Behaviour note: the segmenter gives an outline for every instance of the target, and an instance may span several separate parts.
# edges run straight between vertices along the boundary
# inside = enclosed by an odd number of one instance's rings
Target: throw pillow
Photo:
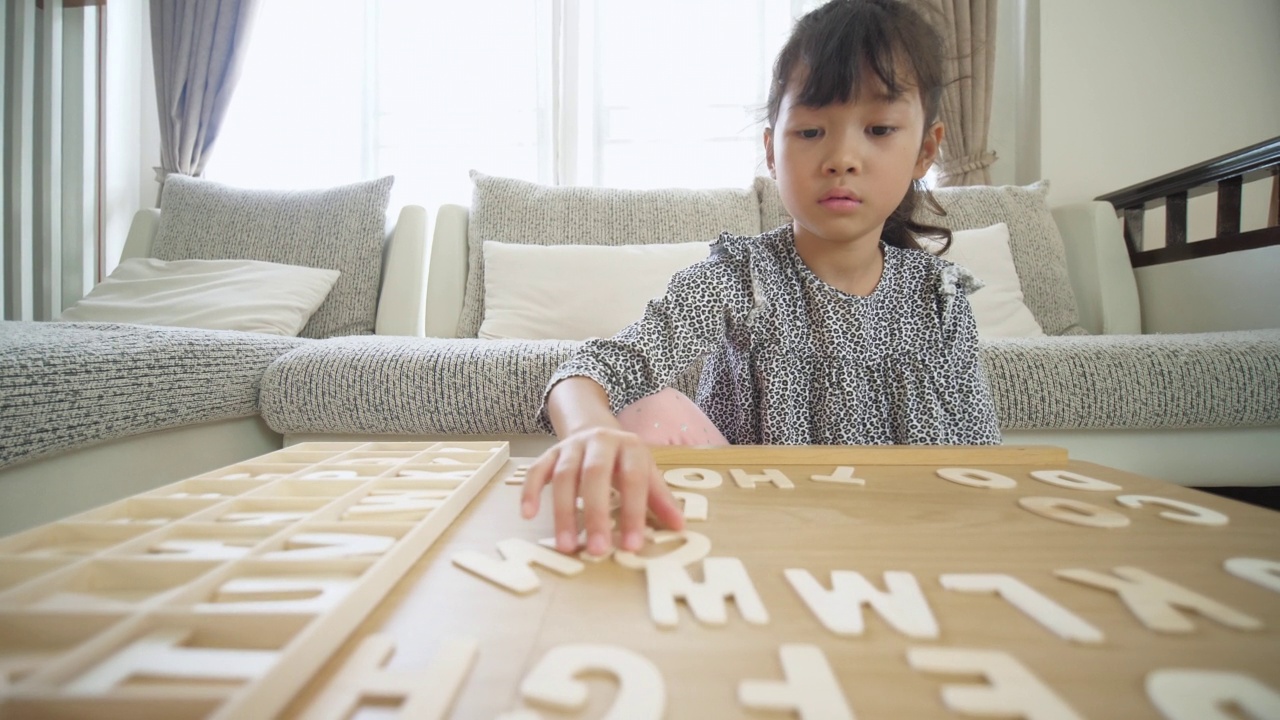
[[[389,196],[394,179],[389,177],[321,190],[287,191],[241,189],[179,175],[167,177],[162,195],[160,220],[152,250],[153,257],[168,261],[193,259],[208,260],[243,259],[336,270],[342,273],[327,298],[299,334],[311,338],[374,333]]]
[[[1008,228],[1010,249],[1026,304],[1045,333],[1051,335],[1078,334],[1085,332],[1078,325],[1078,311],[1067,268],[1065,252],[1062,239],[1047,202],[1048,182],[1043,181],[1027,186],[977,186],[938,188],[932,192],[948,214],[940,217],[922,207],[917,210],[917,220],[955,230],[985,227],[1003,222]]]
[[[484,318],[477,335],[487,339],[547,339],[580,340],[592,337],[610,337],[641,317],[648,301],[664,294],[671,275],[709,256],[710,243],[685,243],[612,246],[602,245],[575,245],[545,246],[512,244],[489,241],[483,244],[484,280]]]
[[[340,274],[337,270],[318,269],[248,260],[187,260],[168,262],[152,258],[136,258],[122,261],[111,274],[60,316],[59,320],[111,322],[253,332],[295,337],[329,294]]]
[[[463,307],[458,330],[461,337],[476,337],[484,317],[484,283],[483,246],[485,241],[530,245],[613,245],[682,243],[713,240],[723,231],[753,236],[761,231],[757,196],[753,189],[680,189],[634,190],[591,187],[552,187],[526,181],[488,176],[472,171],[474,189],[468,225],[468,264]]]
[[[940,257],[969,269],[985,286],[968,296],[974,314],[979,337],[1026,337],[1043,336],[1044,332],[1024,303],[1023,294],[1010,249],[1008,228],[1002,222],[985,228],[955,231],[950,248]]]

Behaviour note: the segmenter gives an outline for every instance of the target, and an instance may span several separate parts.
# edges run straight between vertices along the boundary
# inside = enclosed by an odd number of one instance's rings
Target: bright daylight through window
[[[773,58],[790,29],[791,20],[819,3],[814,0],[652,0],[642,3],[607,0],[489,0],[425,3],[418,0],[272,0],[260,5],[242,74],[206,173],[211,180],[251,187],[300,188],[334,185],[389,174],[397,176],[393,203],[470,203],[470,170],[551,184],[626,187],[748,187],[753,176],[764,172],[761,117]]]

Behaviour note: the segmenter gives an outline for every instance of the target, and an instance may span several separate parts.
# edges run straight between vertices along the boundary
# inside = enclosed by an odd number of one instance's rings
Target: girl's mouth
[[[857,209],[862,204],[861,200],[852,197],[844,196],[831,196],[821,199],[819,203],[829,210],[845,211]]]

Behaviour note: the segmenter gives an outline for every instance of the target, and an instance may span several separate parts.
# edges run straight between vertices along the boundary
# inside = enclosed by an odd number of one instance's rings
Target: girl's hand
[[[621,536],[621,549],[634,551],[643,546],[647,509],[652,510],[662,525],[674,530],[683,529],[683,515],[647,448],[635,434],[611,427],[590,427],[571,434],[541,455],[530,467],[526,475],[521,506],[522,517],[529,519],[538,513],[542,488],[551,484],[557,551],[571,553],[578,549],[577,498],[583,498],[583,522],[587,535],[587,553],[602,556],[611,549],[610,490],[616,488],[621,500],[618,523]]]

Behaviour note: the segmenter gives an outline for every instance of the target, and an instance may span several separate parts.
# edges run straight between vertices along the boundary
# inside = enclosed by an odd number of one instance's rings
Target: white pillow
[[[340,275],[340,271],[249,260],[190,260],[164,261],[152,258],[135,258],[121,262],[111,275],[63,313],[58,320],[113,322],[253,332],[295,337],[327,296]]]
[[[483,243],[484,281],[484,316],[477,336],[481,338],[556,339],[578,340],[611,336],[640,318],[649,300],[663,295],[673,274],[709,256],[710,242],[606,246],[602,245],[524,245],[487,241]]]
[[[1010,248],[1008,228],[1003,222],[984,228],[955,231],[950,249],[941,257],[969,270],[986,285],[969,296],[980,337],[1024,337],[1043,336],[1044,332],[1026,305]]]

